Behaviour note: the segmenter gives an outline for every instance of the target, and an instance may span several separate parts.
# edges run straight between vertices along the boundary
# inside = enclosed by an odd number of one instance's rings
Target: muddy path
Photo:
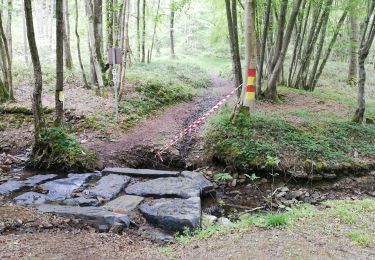
[[[233,86],[231,82],[222,78],[214,73],[210,73],[210,83],[207,89],[198,95],[190,102],[178,104],[167,108],[157,115],[148,117],[141,120],[136,126],[132,128],[115,140],[96,140],[87,144],[86,147],[94,151],[98,154],[99,159],[103,165],[119,165],[123,164],[134,167],[163,168],[154,157],[156,149],[160,148],[184,128],[193,122],[209,109],[217,103],[221,98],[232,90]],[[191,148],[196,142],[191,140],[198,140],[200,134],[198,129],[185,138],[172,149],[174,156],[166,155],[165,165],[169,168],[173,167],[183,167],[184,162],[182,158],[186,157]]]

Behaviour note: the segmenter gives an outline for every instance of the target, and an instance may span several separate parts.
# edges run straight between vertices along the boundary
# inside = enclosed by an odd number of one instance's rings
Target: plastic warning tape
[[[226,103],[229,98],[231,98],[242,85],[240,85],[240,86],[232,91],[221,100],[213,107],[190,125],[183,130],[178,134],[168,143],[161,149],[157,151],[156,155],[158,156],[161,161],[163,161],[162,156],[163,153],[175,144],[186,135],[201,124],[202,122],[215,112],[225,103]]]

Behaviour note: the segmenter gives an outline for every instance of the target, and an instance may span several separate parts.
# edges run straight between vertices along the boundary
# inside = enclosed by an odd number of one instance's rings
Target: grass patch
[[[83,149],[74,136],[67,134],[62,128],[49,128],[42,132],[39,142],[33,147],[33,152],[29,162],[29,166],[36,169],[43,169],[76,170],[94,169],[95,163],[95,156],[94,154]]]
[[[311,167],[311,162],[314,162],[314,168],[317,163],[334,166],[346,163],[358,164],[358,160],[354,156],[355,149],[361,158],[368,158],[375,159],[375,127],[371,125],[360,125],[349,122],[341,121],[317,122],[312,121],[307,123],[302,126],[296,126],[285,120],[264,115],[259,113],[251,117],[245,114],[239,114],[236,125],[231,124],[230,120],[231,114],[231,110],[228,106],[218,114],[211,118],[210,123],[205,132],[205,146],[207,151],[212,155],[223,160],[228,164],[233,164],[244,169],[265,165],[267,160],[267,156],[269,156],[281,159],[281,166],[285,168],[297,166],[299,168]],[[289,163],[293,159],[293,164]],[[304,111],[299,111],[304,114]]]
[[[348,237],[356,244],[360,245],[361,246],[365,246],[365,247],[369,246],[373,243],[374,239],[372,236],[365,234],[357,230],[355,230],[348,233]]]
[[[289,219],[288,215],[281,213],[278,213],[274,214],[268,214],[266,217],[266,222],[268,227],[283,227],[288,225]]]
[[[135,91],[134,95],[126,96],[124,100],[120,105],[120,112],[127,117],[121,122],[121,126],[126,129],[133,126],[143,117],[156,113],[165,107],[176,103],[189,101],[202,89],[207,88],[209,79],[206,72],[196,66],[174,62],[165,63],[157,62],[150,64],[139,64],[129,69],[127,73],[127,77],[135,86]]]

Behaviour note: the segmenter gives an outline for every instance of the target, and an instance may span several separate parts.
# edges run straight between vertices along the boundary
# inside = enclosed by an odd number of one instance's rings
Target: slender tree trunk
[[[3,26],[2,16],[0,14],[0,55],[1,55],[0,59],[0,63],[2,67],[3,75],[3,88],[5,88],[4,95],[3,99],[8,100],[14,100],[13,90],[12,67],[10,54],[9,50],[8,43]]]
[[[264,66],[265,57],[267,41],[267,37],[270,23],[270,16],[271,12],[272,0],[267,0],[265,15],[264,20],[263,37],[261,45],[261,50],[259,63],[258,70],[258,75],[256,83],[256,88],[257,86],[256,92],[257,96],[261,95],[262,91],[263,68]]]
[[[175,5],[173,0],[172,0],[170,6],[170,45],[171,57],[174,58],[176,57],[175,52],[174,35],[174,29],[175,11]]]
[[[295,24],[296,23],[296,19],[299,12],[302,1],[303,0],[295,0],[293,8],[291,13],[286,31],[283,39],[282,48],[280,54],[272,72],[269,79],[268,86],[266,93],[266,97],[271,100],[276,101],[278,101],[277,90],[277,81],[280,75],[284,62],[289,44],[291,39],[291,35]]]
[[[142,20],[142,47],[141,45],[142,51],[141,62],[144,63],[145,63],[146,53],[145,47],[146,33],[146,2],[147,1],[143,0],[143,4],[142,13],[143,11]]]
[[[352,120],[357,123],[363,123],[364,119],[366,102],[365,97],[365,91],[366,75],[365,62],[368,56],[375,37],[375,19],[370,19],[374,15],[375,5],[375,0],[372,0],[366,18],[365,22],[363,26],[363,30],[359,53],[359,70],[358,93],[358,107]]]
[[[10,62],[12,65],[13,55],[12,37],[12,17],[13,7],[12,0],[8,0],[7,8],[8,8],[7,22],[6,31],[6,35],[8,43],[9,52],[10,58]]]
[[[140,4],[141,0],[137,0],[137,14],[136,18],[137,30],[137,61],[140,62],[141,60],[141,40],[140,23]]]
[[[358,70],[358,58],[359,38],[359,34],[360,30],[359,26],[358,15],[355,10],[351,13],[350,20],[351,33],[350,42],[350,53],[349,68],[348,81],[349,85],[353,86],[357,86]]]
[[[34,139],[36,145],[39,141],[41,131],[44,126],[43,112],[42,105],[42,74],[38,51],[36,43],[35,38],[31,0],[24,0],[24,6],[25,16],[29,46],[32,61],[34,70],[34,75],[35,83],[33,93],[32,106],[34,121]]]
[[[23,29],[23,52],[25,60],[25,64],[28,65],[29,63],[28,48],[26,27],[26,20],[25,13],[23,9],[24,8],[22,4],[23,17],[22,15],[23,27],[22,25]]]
[[[80,43],[80,38],[78,30],[79,17],[78,12],[79,8],[77,0],[75,0],[75,33],[77,41],[77,46],[78,58],[80,66],[82,76],[84,85],[85,88],[89,88],[89,85],[87,80],[86,73],[85,73],[82,61]]]
[[[94,5],[93,0],[86,0],[86,8],[88,19],[88,39],[90,54],[90,59],[92,79],[92,83],[100,88],[104,87],[102,68],[100,64],[99,58],[97,54],[97,49],[96,47],[98,42],[95,38],[95,31],[94,26],[95,28],[94,13]]]
[[[152,39],[150,51],[148,61],[148,63],[152,63],[151,62],[153,51],[155,40],[156,30],[159,19],[160,2],[162,0],[158,0],[157,10],[154,23],[154,26]]]
[[[239,50],[238,41],[238,37],[237,14],[237,9],[236,0],[226,0],[226,8],[227,20],[229,36],[230,47],[232,59],[232,67],[234,79],[235,87],[236,88],[242,84],[242,71]],[[241,93],[241,90],[240,89],[237,93],[239,97]]]
[[[73,66],[72,57],[70,45],[70,28],[69,15],[69,11],[68,0],[63,0],[64,6],[63,15],[64,21],[63,34],[64,54],[64,62],[67,69],[72,69]]]
[[[112,48],[113,46],[113,21],[114,11],[113,0],[106,0],[106,25],[107,43],[107,49]]]
[[[56,0],[56,16],[55,14],[56,20],[56,77],[55,100],[55,107],[56,111],[55,126],[61,126],[63,121],[63,106],[64,102],[63,85],[63,67],[64,63],[63,58],[64,51],[63,40],[64,23],[63,14],[63,0]]]

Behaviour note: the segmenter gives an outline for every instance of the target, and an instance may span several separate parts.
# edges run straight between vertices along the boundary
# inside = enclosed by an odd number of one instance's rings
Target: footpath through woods
[[[97,140],[87,143],[86,147],[94,151],[98,154],[100,160],[107,166],[121,162],[134,167],[161,167],[159,160],[154,157],[155,153],[159,149],[187,126],[192,123],[212,107],[226,95],[233,90],[233,83],[221,77],[214,73],[210,73],[210,82],[207,89],[204,89],[202,94],[195,97],[191,102],[183,103],[168,107],[155,116],[150,116],[143,119],[135,126],[116,140]],[[170,149],[181,160],[187,157],[189,151],[194,150],[196,143],[200,136],[199,130],[195,130],[175,147]],[[177,166],[181,166],[181,162],[176,162]],[[168,159],[174,160],[167,154]],[[172,162],[167,160],[166,164]]]

